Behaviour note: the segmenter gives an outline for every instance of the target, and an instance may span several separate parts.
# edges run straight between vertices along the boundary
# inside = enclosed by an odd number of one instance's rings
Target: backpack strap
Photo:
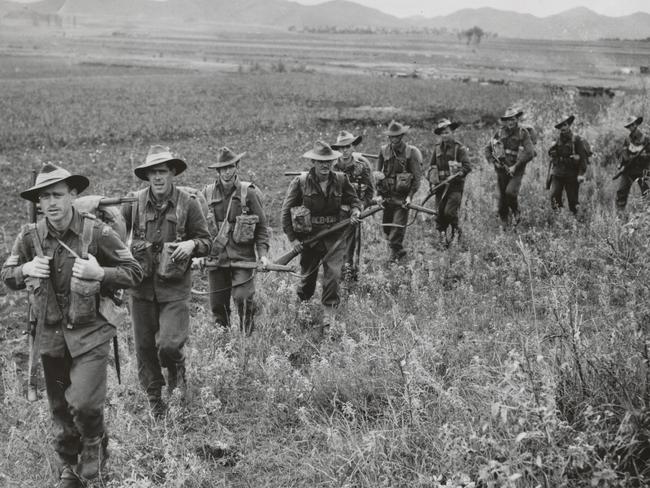
[[[42,242],[47,234],[47,225],[45,219],[41,219],[37,224],[30,224],[30,228],[32,240],[37,257],[44,257],[44,252],[42,246]]]
[[[138,213],[137,211],[138,219],[138,223],[137,227],[139,236],[139,240],[140,239],[144,240],[146,235],[146,209],[148,187],[144,189],[139,190],[135,193],[138,199],[137,201]],[[132,222],[132,227],[136,229],[136,227]]]
[[[304,196],[308,172],[303,172],[298,176],[299,181],[299,185],[301,192],[302,195]]]
[[[91,214],[86,213],[82,214],[83,218],[83,229],[81,238],[81,242],[80,257],[83,259],[88,259],[88,250],[92,240],[93,229],[95,224],[95,217]]]

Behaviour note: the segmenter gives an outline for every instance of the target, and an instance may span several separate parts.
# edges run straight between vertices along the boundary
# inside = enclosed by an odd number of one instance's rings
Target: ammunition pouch
[[[166,281],[179,280],[183,278],[189,267],[191,259],[172,259],[171,256],[179,243],[165,242],[163,245],[158,266],[157,274],[159,278]]]
[[[70,283],[70,290],[68,316],[69,321],[71,325],[81,326],[89,324],[96,320],[98,308],[98,296],[100,289],[100,282],[96,280],[83,280],[72,276]]]
[[[37,317],[43,306],[47,306],[46,315],[46,325],[52,325],[57,324],[63,320],[63,314],[56,300],[48,298],[47,303],[44,303],[46,296],[46,288],[42,285],[47,282],[38,278],[29,277],[25,277],[25,281],[26,287],[29,292],[29,302]],[[48,284],[46,285],[50,287],[50,292],[53,292],[52,287]]]
[[[293,207],[290,209],[291,215],[291,219],[292,225],[294,232],[302,234],[307,234],[312,232],[312,221],[311,212],[306,206],[300,205],[302,206]]]
[[[130,247],[131,252],[134,258],[142,268],[143,272],[143,278],[148,278],[153,275],[154,263],[153,250],[152,243],[142,240],[134,240]]]
[[[413,174],[405,172],[395,174],[395,192],[402,195],[406,194],[410,191],[413,179]]]
[[[237,215],[235,219],[235,224],[232,235],[234,243],[241,244],[249,244],[254,242],[256,226],[259,221],[259,216],[255,214]]]

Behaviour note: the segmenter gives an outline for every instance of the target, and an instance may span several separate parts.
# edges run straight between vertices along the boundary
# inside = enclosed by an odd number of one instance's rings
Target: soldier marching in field
[[[384,134],[389,138],[389,143],[381,147],[378,160],[378,170],[385,176],[377,183],[378,201],[384,205],[383,220],[383,231],[387,239],[391,253],[390,261],[398,261],[405,257],[407,253],[403,246],[409,211],[404,204],[411,203],[413,196],[419,188],[422,174],[422,156],[420,151],[417,147],[408,144],[403,140],[410,127],[392,120]]]
[[[498,215],[505,226],[514,218],[515,225],[519,220],[520,216],[518,197],[526,165],[536,156],[529,132],[518,124],[523,111],[509,107],[501,118],[503,125],[492,138],[485,149],[485,155],[488,161],[494,165],[497,176],[498,192]]]
[[[188,193],[177,188],[173,180],[187,168],[186,163],[172,155],[169,150],[161,146],[152,146],[147,155],[145,163],[135,168],[134,172],[139,179],[150,182],[147,187],[136,192],[137,201],[132,204],[123,206],[123,215],[133,238],[131,249],[144,270],[144,279],[140,285],[131,291],[131,309],[140,383],[145,390],[154,415],[158,417],[164,415],[166,408],[161,396],[161,390],[165,383],[161,367],[167,368],[167,386],[170,394],[178,385],[184,398],[186,389],[185,359],[183,347],[188,338],[190,317],[188,304],[191,290],[191,258],[209,254],[211,243],[206,219],[197,200]]]
[[[471,167],[467,148],[453,138],[453,133],[460,123],[441,118],[433,132],[440,137],[440,141],[434,146],[427,175],[431,188],[435,187],[453,175],[458,175],[436,191],[435,195],[437,210],[436,225],[442,247],[448,247],[455,237],[459,241],[461,234],[461,230],[459,226],[459,213],[464,186],[465,178],[471,171]],[[447,232],[448,227],[452,227],[449,236]]]
[[[245,153],[236,154],[226,147],[219,149],[216,162],[207,167],[217,171],[218,175],[217,179],[202,190],[209,207],[209,221],[214,220],[215,228],[213,244],[209,260],[215,265],[208,270],[210,306],[218,326],[230,326],[230,302],[231,294],[238,310],[241,328],[249,336],[254,330],[254,316],[256,311],[254,269],[238,269],[230,266],[233,261],[256,262],[256,253],[263,267],[269,265],[268,254],[270,233],[264,211],[261,192],[251,183],[239,179],[239,164]]]
[[[572,132],[571,127],[575,119],[574,114],[565,117],[554,127],[560,131],[558,138],[547,152],[550,158],[550,184],[551,204],[554,209],[563,207],[563,193],[566,193],[569,209],[573,214],[577,214],[579,187],[584,180],[591,153],[588,143],[582,138]]]
[[[39,203],[44,216],[38,223],[24,227],[15,242],[10,256],[2,268],[2,280],[12,289],[28,288],[34,309],[38,314],[35,347],[41,356],[49,405],[56,428],[54,445],[61,462],[59,487],[70,488],[85,486],[85,481],[104,476],[108,439],[104,423],[107,370],[110,341],[116,336],[116,329],[102,313],[100,296],[110,296],[114,290],[135,286],[142,278],[142,270],[116,232],[89,214],[83,214],[74,209],[73,201],[89,184],[88,179],[51,164],[45,164],[38,175],[34,185],[20,194],[22,198]]]
[[[332,169],[346,174],[364,208],[366,208],[372,204],[375,191],[371,165],[369,161],[362,155],[353,151],[353,147],[358,145],[362,141],[362,136],[356,136],[346,131],[341,131],[337,137],[336,143],[331,145],[332,150],[339,150],[342,154],[332,167]],[[349,235],[343,272],[344,279],[348,281],[358,279],[359,263],[355,261],[355,251],[360,251],[361,239],[361,226],[357,226]]]
[[[624,126],[629,132],[619,152],[619,171],[614,179],[620,177],[620,181],[616,194],[616,205],[618,213],[623,213],[627,204],[629,193],[634,182],[637,182],[643,195],[647,194],[649,187],[647,179],[647,174],[650,169],[650,138],[641,131],[640,126],[643,121],[643,117],[635,116],[629,117]]]
[[[333,163],[341,156],[341,152],[335,151],[325,142],[317,141],[313,149],[305,153],[303,157],[311,160],[312,166],[309,172],[296,177],[291,183],[282,206],[281,217],[282,227],[290,242],[301,251],[300,261],[301,279],[296,293],[301,301],[309,300],[315,292],[319,265],[323,264],[322,294],[321,301],[323,305],[325,320],[323,326],[327,327],[334,319],[336,309],[340,303],[339,284],[345,258],[348,229],[329,235],[310,247],[303,247],[300,242],[341,221],[342,205],[350,206],[352,224],[357,225],[362,204],[346,175],[332,170]]]

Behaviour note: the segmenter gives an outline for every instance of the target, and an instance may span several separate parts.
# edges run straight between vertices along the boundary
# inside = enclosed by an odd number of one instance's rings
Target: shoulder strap
[[[93,230],[95,223],[95,217],[90,214],[84,213],[83,216],[83,229],[82,233],[81,242],[80,256],[83,260],[88,258],[88,249],[91,243]]]
[[[299,184],[301,192],[304,196],[305,190],[305,189],[308,173],[306,172],[302,172],[299,176]]]
[[[242,211],[242,213],[247,214],[249,211],[247,203],[247,198],[248,188],[253,184],[250,182],[244,181],[240,181],[240,200]]]
[[[144,239],[146,235],[146,210],[147,196],[148,188],[138,190],[136,194],[138,198],[137,202],[138,208],[138,213],[137,211],[138,219],[138,230],[140,235],[140,239]],[[131,227],[136,227],[133,223]]]
[[[31,235],[35,251],[38,257],[44,257],[44,254],[42,246],[42,241],[45,237],[47,233],[47,225],[45,219],[41,219],[37,224],[30,224]]]
[[[179,194],[178,199],[176,203],[176,211],[177,221],[176,228],[177,240],[183,240],[186,234],[185,229],[188,215],[189,211],[190,200],[195,199],[195,197],[191,195],[187,192],[183,190],[178,189]]]

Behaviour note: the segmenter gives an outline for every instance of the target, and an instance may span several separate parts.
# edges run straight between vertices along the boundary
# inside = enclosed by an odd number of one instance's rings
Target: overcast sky
[[[444,2],[427,0],[353,0],[357,3],[376,8],[385,12],[402,17],[414,15],[423,15],[429,17],[448,14],[463,8],[477,8],[487,6],[499,9],[528,13],[538,16],[546,16],[579,6],[586,6],[592,10],[604,15],[617,16],[630,14],[639,11],[650,12],[650,0],[584,0],[580,1],[570,0],[535,0],[531,1],[515,0],[457,0]],[[314,4],[323,3],[323,0],[293,0],[303,4]]]

